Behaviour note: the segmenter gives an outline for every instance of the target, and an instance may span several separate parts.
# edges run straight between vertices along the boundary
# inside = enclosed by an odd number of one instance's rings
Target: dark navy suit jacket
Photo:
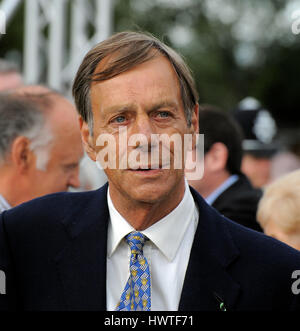
[[[107,184],[99,190],[81,193],[59,193],[37,199],[2,213],[0,217],[0,269],[6,273],[6,295],[0,295],[0,310],[106,310],[106,281],[107,231],[109,215],[106,196],[107,192]],[[300,295],[293,294],[291,287],[295,279],[291,278],[292,272],[300,268],[300,253],[274,239],[230,221],[222,216],[214,209],[207,205],[198,193],[191,189],[196,203],[199,209],[199,222],[189,259],[179,306],[179,310],[219,310],[222,301],[227,310],[282,310],[299,309]]]
[[[257,231],[263,232],[263,231],[256,219],[256,216],[258,204],[262,196],[262,190],[254,188],[251,184],[247,177],[243,174],[238,174],[238,180],[234,184],[229,187],[223,192],[217,198],[212,204],[213,207],[218,210],[221,214],[234,221],[240,224],[250,228]]]

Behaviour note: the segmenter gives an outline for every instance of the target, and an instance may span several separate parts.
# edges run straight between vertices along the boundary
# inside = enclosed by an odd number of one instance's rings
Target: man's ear
[[[92,135],[90,133],[89,127],[87,123],[85,122],[81,116],[79,118],[79,123],[81,134],[81,136],[84,148],[89,157],[94,161],[96,161],[96,153],[94,147]]]
[[[196,148],[197,142],[196,135],[199,134],[199,117],[198,119],[199,113],[199,105],[200,104],[196,103],[191,118],[190,132],[193,136],[192,137],[192,141],[191,150],[195,150]]]
[[[192,114],[191,121],[191,129],[192,129],[194,133],[199,133],[199,105],[197,102],[194,107],[194,110]]]
[[[209,151],[207,152],[206,156],[210,163],[210,168],[214,171],[221,171],[226,169],[227,162],[228,158],[228,150],[224,143],[219,142],[215,142],[211,147]]]
[[[14,165],[18,170],[21,173],[25,173],[33,166],[35,166],[36,158],[33,151],[31,150],[30,146],[31,142],[28,138],[23,136],[18,136],[13,142],[11,148],[10,158]]]

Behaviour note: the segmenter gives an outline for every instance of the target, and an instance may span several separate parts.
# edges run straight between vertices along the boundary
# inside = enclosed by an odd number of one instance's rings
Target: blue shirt
[[[239,176],[237,175],[232,175],[226,180],[214,191],[205,199],[208,204],[211,205],[212,205],[217,198],[228,188],[234,184],[239,178]]]
[[[11,207],[4,197],[0,194],[0,213],[11,208]]]

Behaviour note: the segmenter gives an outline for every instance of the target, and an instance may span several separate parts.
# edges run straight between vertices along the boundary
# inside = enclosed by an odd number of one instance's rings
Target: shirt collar
[[[2,211],[10,209],[11,207],[4,197],[0,194],[0,211]]]
[[[170,261],[172,261],[176,255],[187,229],[195,214],[195,210],[196,206],[188,185],[186,180],[185,183],[185,191],[184,196],[180,203],[173,211],[157,222],[145,230],[141,232],[151,240],[166,257]],[[109,190],[108,188],[107,197],[108,205],[110,216],[110,222],[108,232],[108,257],[111,257],[121,241],[128,233],[135,230],[119,213],[114,206],[110,197]]]
[[[122,239],[129,233],[136,230],[123,218],[123,217],[116,209],[114,206],[109,193],[109,188],[108,186],[107,195],[107,199],[109,212],[110,216],[110,220],[108,228],[108,244],[107,251],[108,257],[112,257],[111,256],[114,252]]]
[[[214,191],[205,199],[208,204],[211,205],[212,205],[217,198],[228,188],[232,185],[239,179],[238,175],[232,175],[227,179]]]

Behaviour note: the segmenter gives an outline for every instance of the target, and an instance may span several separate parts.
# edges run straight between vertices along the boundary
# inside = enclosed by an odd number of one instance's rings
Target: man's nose
[[[136,118],[136,120],[132,129],[131,134],[141,134],[146,138],[148,143],[150,143],[152,134],[155,133],[154,130],[153,126],[151,122],[151,118],[147,115],[149,114],[143,113],[145,114],[138,115]]]
[[[67,186],[68,184],[68,187],[78,188],[80,187],[79,170],[78,168],[76,171],[75,171],[69,176]]]

